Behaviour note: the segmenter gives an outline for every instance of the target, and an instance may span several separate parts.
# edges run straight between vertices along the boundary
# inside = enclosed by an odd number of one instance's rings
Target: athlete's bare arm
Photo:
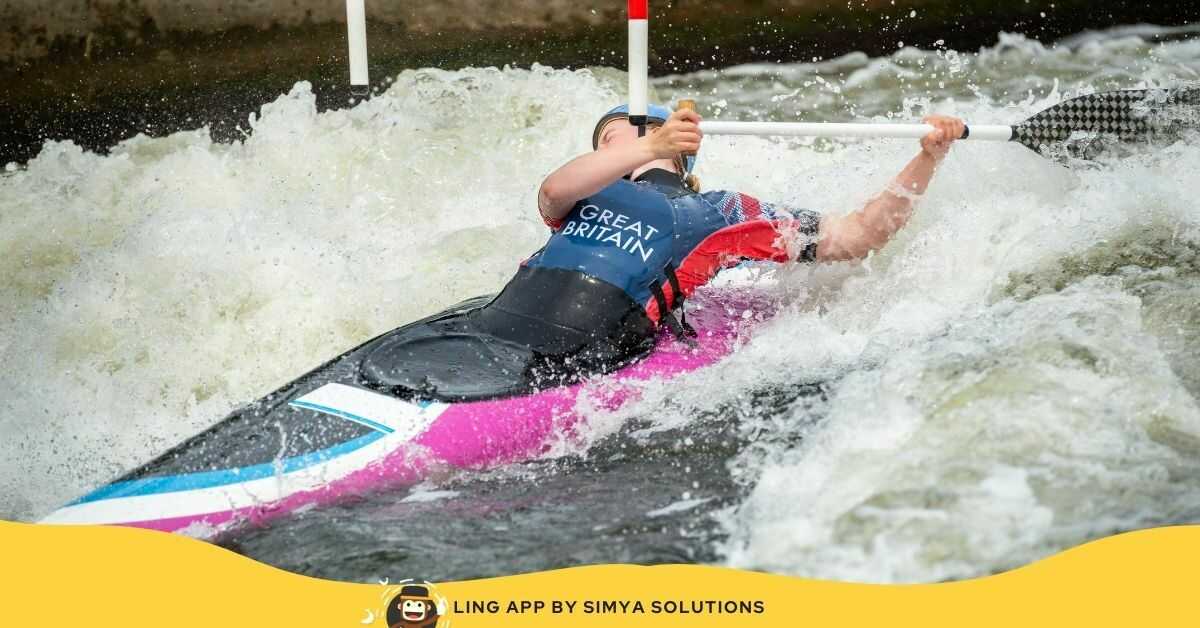
[[[924,193],[940,161],[945,157],[954,141],[962,135],[964,124],[962,120],[946,116],[929,116],[923,121],[934,126],[934,130],[921,139],[921,151],[882,192],[867,203],[862,209],[845,216],[829,216],[822,219],[816,257],[817,261],[838,261],[864,258],[872,251],[880,250],[908,221],[912,213],[914,199]]]
[[[627,174],[657,166],[672,169],[671,159],[680,153],[698,151],[702,137],[699,127],[700,116],[690,109],[674,112],[661,128],[653,129],[643,137],[638,137],[636,128],[621,120],[610,123],[603,129],[598,150],[580,156],[554,171],[542,183],[538,194],[539,209],[543,217],[551,222],[559,221],[568,214],[577,201],[592,195]]]

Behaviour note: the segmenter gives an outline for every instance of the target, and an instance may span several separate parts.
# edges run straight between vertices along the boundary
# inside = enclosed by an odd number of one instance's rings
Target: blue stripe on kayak
[[[301,400],[294,400],[288,403],[290,405],[320,412],[347,419],[354,422],[386,434],[394,433],[394,429],[385,425],[366,418],[345,411],[314,403]]]
[[[68,506],[109,499],[159,494],[216,487],[246,482],[274,476],[278,473],[291,473],[349,453],[382,438],[384,434],[380,432],[373,432],[329,448],[273,462],[225,470],[210,471],[171,476],[152,477],[109,484],[72,502]]]

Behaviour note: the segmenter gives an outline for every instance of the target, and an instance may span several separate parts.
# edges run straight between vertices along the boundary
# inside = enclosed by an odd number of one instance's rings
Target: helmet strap
[[[628,120],[631,125],[637,126],[638,130],[638,136],[643,138],[646,134],[647,120],[647,115],[628,115]]]

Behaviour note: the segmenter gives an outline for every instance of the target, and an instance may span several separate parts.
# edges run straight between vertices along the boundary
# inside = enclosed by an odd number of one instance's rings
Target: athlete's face
[[[638,127],[629,123],[627,119],[619,118],[608,122],[601,131],[597,144],[597,149],[603,149],[636,141],[638,137]],[[647,133],[655,133],[661,125],[653,124],[647,126]]]
[[[602,128],[597,144],[597,150],[602,150],[627,144],[635,141],[639,138],[637,126],[630,124],[627,119],[619,118],[611,121]],[[635,174],[651,166],[660,167],[678,172],[682,171],[682,161],[677,160],[658,160],[651,162],[635,172]],[[647,133],[656,133],[662,125],[655,123],[647,126]]]

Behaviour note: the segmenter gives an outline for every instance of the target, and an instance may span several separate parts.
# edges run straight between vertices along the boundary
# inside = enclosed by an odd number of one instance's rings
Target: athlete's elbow
[[[847,261],[853,258],[852,251],[846,245],[854,239],[849,232],[857,228],[851,216],[827,216],[822,219],[819,227],[817,247],[815,253],[815,262],[832,262]]]
[[[866,236],[845,244],[842,249],[843,261],[852,261],[865,259],[873,253],[878,251],[884,248],[888,241],[886,237],[882,238],[878,237]]]
[[[819,241],[816,253],[816,261],[831,262],[861,260],[884,247],[889,239],[888,234],[867,228],[852,216],[828,225]]]
[[[538,199],[539,209],[543,216],[555,219],[560,218],[566,213],[562,208],[569,207],[571,203],[567,198],[567,192],[561,184],[555,183],[550,177],[544,181],[539,190]]]
[[[857,242],[844,243],[840,242],[823,242],[818,245],[815,259],[819,262],[831,262],[854,261],[864,259],[875,249]]]
[[[561,194],[559,187],[551,178],[544,180],[539,189],[538,201],[541,207],[545,208],[553,204],[555,199]]]

